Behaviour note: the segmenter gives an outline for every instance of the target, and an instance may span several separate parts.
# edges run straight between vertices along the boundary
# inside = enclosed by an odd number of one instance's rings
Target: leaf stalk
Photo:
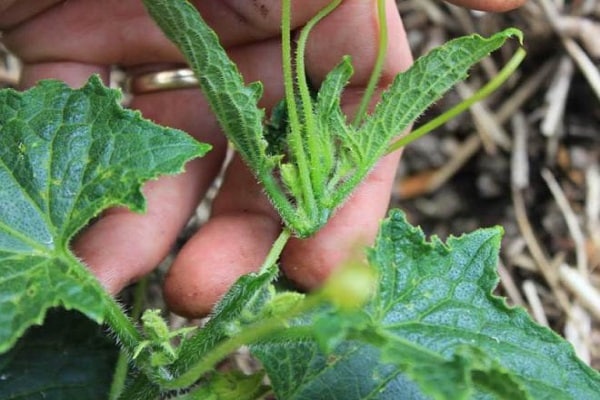
[[[385,0],[378,0],[377,4],[379,27],[379,43],[377,57],[366,88],[360,103],[352,124],[354,128],[358,128],[364,119],[378,83],[381,76],[385,61],[389,39],[387,23],[386,4]]]
[[[487,84],[470,97],[442,114],[403,137],[390,144],[386,152],[388,154],[400,149],[410,143],[444,124],[470,108],[475,103],[486,98],[501,86],[516,70],[526,56],[526,51],[520,47],[501,71]]]
[[[299,175],[302,188],[302,199],[298,199],[304,203],[310,214],[309,217],[316,215],[318,210],[311,180],[310,166],[302,138],[302,133],[303,127],[298,115],[296,104],[294,83],[293,76],[291,44],[291,0],[282,0],[282,56],[283,74],[285,95],[290,128],[289,137],[289,144],[290,150],[295,160]],[[303,65],[296,65],[296,68],[303,68]]]
[[[309,35],[315,25],[328,15],[341,4],[342,0],[334,0],[310,19],[301,31],[298,39],[296,53],[296,74],[297,84],[303,109],[304,119],[305,125],[304,130],[308,148],[311,168],[311,180],[314,192],[322,196],[324,188],[324,177],[322,171],[316,166],[320,164],[319,156],[322,152],[318,138],[319,134],[313,108],[313,101],[311,97],[306,73],[305,60],[306,47]]]

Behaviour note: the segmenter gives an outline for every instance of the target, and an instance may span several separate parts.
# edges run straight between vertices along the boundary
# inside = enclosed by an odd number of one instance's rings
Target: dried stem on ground
[[[456,235],[479,226],[502,225],[506,231],[500,271],[503,282],[498,290],[514,304],[526,306],[539,323],[548,325],[571,341],[581,357],[600,369],[600,318],[598,314],[600,271],[600,51],[597,38],[600,31],[600,0],[563,1],[553,0],[531,0],[521,9],[504,14],[488,14],[468,11],[430,0],[399,1],[413,49],[419,55],[434,44],[474,31],[485,35],[506,26],[516,26],[525,32],[525,45],[529,54],[519,73],[492,97],[430,136],[406,149],[397,181],[393,205],[408,210],[412,222],[421,224],[428,234]],[[510,58],[509,47],[474,70],[469,81],[444,99],[429,114],[435,115],[482,85]]]

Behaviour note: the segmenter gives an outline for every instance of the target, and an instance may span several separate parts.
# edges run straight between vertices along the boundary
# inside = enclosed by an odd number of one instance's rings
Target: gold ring
[[[187,68],[178,69],[146,73],[128,78],[126,86],[129,92],[133,94],[140,94],[156,92],[160,91],[178,89],[197,88],[199,83],[193,71]]]

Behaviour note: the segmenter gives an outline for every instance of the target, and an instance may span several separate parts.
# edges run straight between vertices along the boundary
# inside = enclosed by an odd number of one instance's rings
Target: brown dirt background
[[[525,46],[528,56],[516,74],[491,97],[431,134],[407,146],[398,175],[392,205],[406,210],[412,223],[421,225],[427,234],[436,234],[443,238],[468,232],[482,226],[501,225],[505,230],[499,271],[502,280],[496,292],[508,298],[509,303],[526,307],[539,324],[549,326],[574,344],[581,359],[600,369],[600,131],[600,1],[531,0],[521,9],[503,14],[484,14],[446,5],[437,0],[398,1],[415,54],[419,54],[454,37],[475,32],[487,35],[513,25],[525,32]],[[447,109],[490,80],[513,54],[517,44],[513,41],[473,70],[470,79],[435,105],[417,125]]]

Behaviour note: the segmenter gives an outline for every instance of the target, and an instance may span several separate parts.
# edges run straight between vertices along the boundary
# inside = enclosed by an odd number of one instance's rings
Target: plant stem
[[[267,256],[260,269],[260,273],[263,273],[273,266],[277,261],[287,242],[291,236],[291,231],[286,227],[284,227],[278,238],[277,238]]]
[[[296,72],[297,84],[303,108],[303,112],[305,125],[304,130],[306,137],[308,146],[311,165],[318,165],[321,161],[317,158],[322,152],[322,146],[320,146],[318,138],[319,134],[312,105],[312,99],[309,90],[308,82],[306,74],[305,61],[306,46],[308,37],[314,26],[341,4],[342,0],[334,0],[317,13],[314,17],[309,20],[301,31],[298,39],[296,53]],[[311,172],[315,186],[313,190],[322,194],[323,188],[323,172],[318,168],[312,168]]]
[[[125,382],[127,377],[129,364],[129,356],[127,352],[123,350],[120,350],[111,385],[109,396],[109,400],[117,400],[121,394],[125,385]],[[137,283],[133,297],[133,303],[131,313],[131,320],[138,321],[141,315],[145,301],[145,297],[148,285],[148,278],[144,277]]]
[[[175,379],[161,383],[162,388],[167,390],[184,388],[193,384],[205,373],[213,369],[217,363],[242,346],[259,342],[265,338],[272,338],[284,332],[286,340],[291,336],[298,338],[312,337],[313,329],[309,326],[290,327],[288,321],[292,318],[306,311],[313,306],[313,302],[302,302],[303,305],[294,310],[284,319],[277,317],[268,318],[247,326],[237,335],[227,339],[216,346],[199,362],[190,368],[184,373]]]
[[[379,25],[379,43],[377,57],[368,83],[364,93],[352,124],[354,128],[357,128],[363,121],[379,80],[383,69],[388,45],[388,32],[385,0],[378,0],[377,4]]]
[[[400,149],[415,140],[444,124],[451,119],[465,111],[475,103],[485,98],[491,94],[507,80],[518,67],[526,55],[524,48],[519,48],[514,55],[500,72],[487,84],[469,98],[427,123],[405,136],[390,144],[386,152],[388,154]]]
[[[164,389],[174,389],[186,387],[191,385],[198,380],[201,375],[214,368],[217,363],[242,345],[252,343],[263,338],[277,333],[287,328],[286,321],[291,316],[286,316],[286,320],[280,318],[270,318],[256,323],[250,326],[245,327],[243,331],[236,336],[225,340],[212,349],[201,359],[194,365],[176,378],[172,379],[163,379],[159,378],[156,382]],[[291,236],[291,231],[285,227],[273,244],[260,269],[260,273],[264,273],[275,265],[288,240]],[[314,302],[304,302],[307,307],[314,307]]]
[[[141,341],[142,339],[141,335],[132,322],[123,311],[118,303],[107,295],[108,311],[106,315],[106,322],[113,331],[119,342],[123,350],[129,354],[133,354],[134,350]]]
[[[105,321],[114,333],[120,346],[122,351],[131,359],[138,345],[143,339],[141,334],[134,325],[130,319],[123,311],[118,303],[106,292],[105,299],[107,310],[105,317]],[[154,381],[161,381],[171,379],[171,373],[166,369],[161,367],[157,368],[150,365],[148,352],[137,357],[135,361],[136,366]]]
[[[282,0],[282,57],[284,86],[286,102],[290,127],[289,140],[290,150],[295,160],[299,175],[302,188],[303,199],[297,199],[302,201],[306,207],[302,207],[310,213],[309,218],[311,219],[317,214],[317,209],[316,202],[310,177],[310,169],[301,133],[303,128],[300,122],[296,108],[296,104],[292,66],[291,41],[291,0]],[[303,69],[303,65],[295,67]]]
[[[288,116],[292,130],[299,129],[300,125],[299,119],[295,105],[295,94],[292,67],[291,36],[291,7],[290,0],[282,0],[282,56],[284,85]]]
[[[112,380],[109,395],[109,400],[118,400],[123,390],[128,372],[129,358],[128,354],[124,351],[120,350]]]

